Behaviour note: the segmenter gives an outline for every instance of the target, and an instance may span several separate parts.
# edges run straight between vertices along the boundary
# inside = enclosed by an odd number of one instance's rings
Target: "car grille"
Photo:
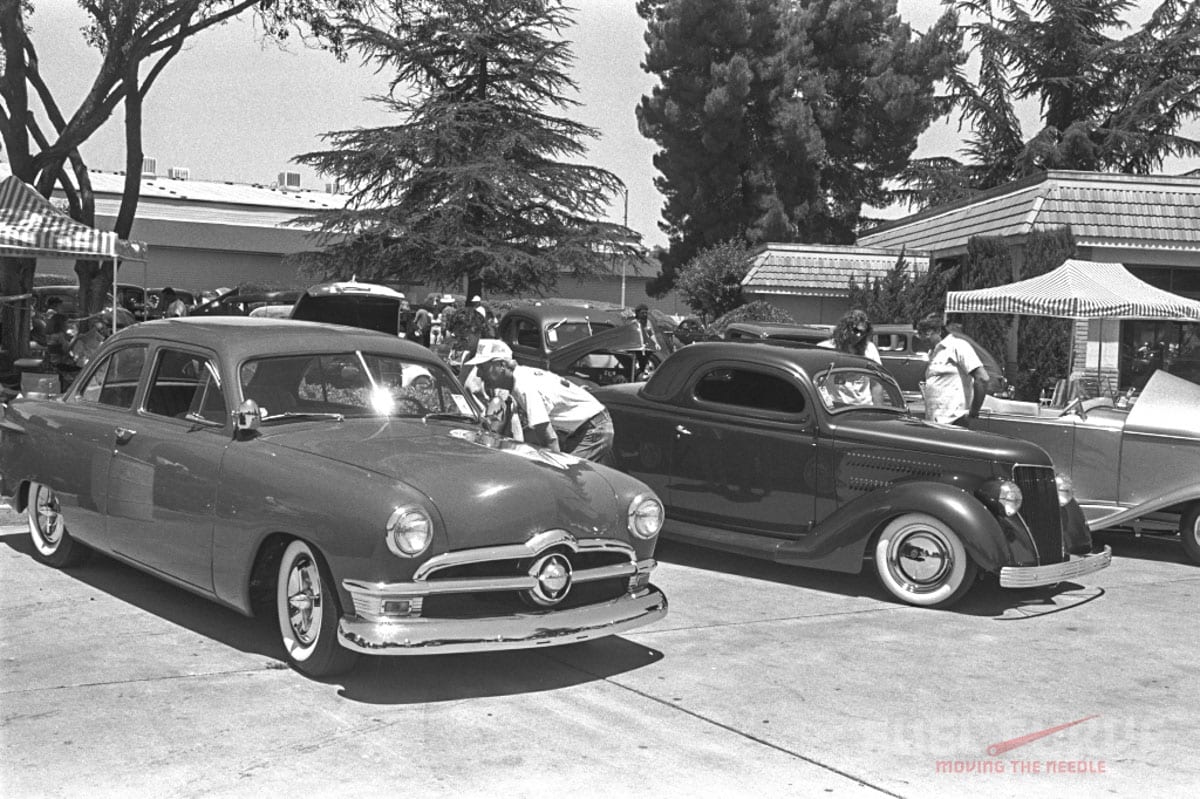
[[[1023,500],[1019,515],[1029,529],[1038,553],[1040,564],[1060,563],[1067,558],[1064,548],[1057,488],[1053,467],[1015,466],[1012,478],[1022,492]]]

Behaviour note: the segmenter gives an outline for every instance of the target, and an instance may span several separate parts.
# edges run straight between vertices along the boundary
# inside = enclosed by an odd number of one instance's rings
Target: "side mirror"
[[[236,433],[243,434],[257,430],[261,422],[261,412],[258,403],[252,399],[245,399],[234,413],[234,423]]]

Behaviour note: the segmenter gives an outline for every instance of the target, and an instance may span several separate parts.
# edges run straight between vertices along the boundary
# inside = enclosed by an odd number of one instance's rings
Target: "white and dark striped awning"
[[[1043,275],[1006,286],[967,291],[952,291],[947,294],[946,313],[986,313],[1043,316],[1079,319],[1154,319],[1200,321],[1200,302],[1159,289],[1135,277],[1122,264],[1069,259],[1058,268]]]
[[[0,255],[20,257],[51,257],[112,259],[146,261],[146,245],[142,242],[121,240],[114,232],[100,231],[75,221],[57,209],[33,188],[13,175],[0,182]]]

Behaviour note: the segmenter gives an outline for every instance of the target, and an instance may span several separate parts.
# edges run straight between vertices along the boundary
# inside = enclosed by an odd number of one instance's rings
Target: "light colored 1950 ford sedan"
[[[1178,533],[1188,556],[1200,564],[1200,386],[1159,369],[1149,380],[1132,408],[1119,408],[1108,398],[1075,401],[1061,409],[988,398],[975,428],[1006,434],[1038,444],[1049,453],[1056,467],[1070,475],[1078,501],[1092,530],[1129,526],[1146,533]]]
[[[649,580],[664,507],[647,485],[614,470],[483,433],[477,410],[449,370],[428,350],[384,333],[289,320],[218,317],[164,320],[140,324],[114,336],[62,398],[13,401],[0,424],[2,490],[27,516],[35,557],[55,567],[71,566],[95,549],[238,611],[275,617],[287,660],[299,670],[315,677],[350,669],[356,655],[462,652],[565,644],[624,632],[665,616],[668,600]]]

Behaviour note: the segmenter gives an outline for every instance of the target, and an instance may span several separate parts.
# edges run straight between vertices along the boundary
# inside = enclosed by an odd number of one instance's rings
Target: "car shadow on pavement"
[[[660,541],[656,556],[660,562],[673,564],[846,596],[873,599],[896,607],[927,613],[951,613],[1004,620],[1034,617],[1071,608],[1103,596],[1103,589],[1087,588],[1069,582],[1033,589],[1001,589],[995,577],[984,575],[959,602],[950,608],[933,610],[911,607],[896,600],[876,579],[872,564],[868,562],[859,574],[842,573],[774,563],[769,561],[705,548],[676,541]]]
[[[612,636],[567,646],[477,654],[388,657],[361,656],[352,672],[319,682],[342,686],[338,693],[348,700],[376,704],[413,704],[487,696],[499,696],[545,691],[601,680],[654,663],[664,658],[661,652],[619,637]],[[59,572],[131,606],[243,653],[261,656],[273,661],[266,668],[288,669],[272,619],[250,618],[101,554],[94,553],[84,565]],[[0,534],[0,544],[33,560],[32,545],[26,533]],[[297,673],[296,679],[311,679]]]
[[[283,653],[258,620],[246,617],[211,600],[205,599],[99,553],[93,553],[83,565],[58,571],[94,589],[167,621],[244,652],[282,660]],[[33,560],[32,545],[28,534],[8,534],[0,537],[3,544]],[[48,566],[37,564],[37,568],[53,569]]]
[[[1188,556],[1178,536],[1150,535],[1136,536],[1131,529],[1110,529],[1092,533],[1093,539],[1098,546],[1108,545],[1112,547],[1114,557],[1131,558],[1147,561],[1196,565]]]

